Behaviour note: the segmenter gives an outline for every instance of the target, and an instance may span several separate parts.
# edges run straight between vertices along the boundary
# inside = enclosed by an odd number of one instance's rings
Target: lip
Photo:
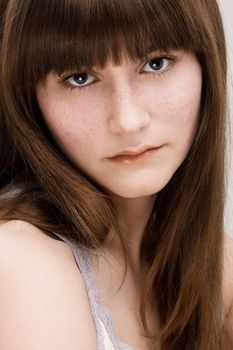
[[[141,146],[136,149],[128,148],[119,152],[114,156],[109,159],[113,159],[120,156],[137,156],[142,154],[147,151],[152,149],[156,149],[160,147],[156,146]]]
[[[109,158],[109,160],[115,163],[122,164],[126,164],[137,163],[145,161],[147,161],[154,155],[159,151],[162,146],[158,147],[153,147],[144,149],[144,151],[136,152],[125,151],[123,152],[124,154],[121,153],[111,158]]]

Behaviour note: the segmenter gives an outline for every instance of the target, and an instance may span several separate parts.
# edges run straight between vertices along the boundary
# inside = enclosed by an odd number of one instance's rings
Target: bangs
[[[122,62],[123,55],[133,60],[142,59],[147,53],[157,50],[165,51],[173,48],[197,51],[200,46],[199,38],[197,34],[197,24],[192,19],[195,11],[192,4],[184,7],[184,1],[154,0],[69,0],[38,0],[36,1],[28,1],[28,5],[24,5],[25,17],[22,36],[25,41],[21,48],[25,46],[25,56],[21,55],[21,66],[26,67],[23,78],[35,83],[44,78],[48,72],[54,71],[59,74],[74,69],[79,70],[84,67],[90,70],[94,65],[103,69],[110,58],[116,66]]]

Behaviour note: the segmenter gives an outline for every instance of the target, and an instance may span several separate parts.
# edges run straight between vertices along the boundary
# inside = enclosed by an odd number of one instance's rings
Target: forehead
[[[103,69],[109,61],[116,65],[121,64],[126,58],[132,60],[142,59],[150,52],[158,50],[176,49],[180,48],[195,51],[200,45],[196,34],[197,29],[189,19],[193,14],[195,7],[184,5],[182,0],[176,0],[176,4],[167,0],[118,0],[117,5],[115,0],[95,0],[85,1],[77,0],[45,1],[39,0],[35,2],[31,0],[26,16],[27,20],[25,29],[26,37],[25,43],[32,42],[27,48],[28,55],[26,60],[30,71],[29,75],[32,81],[38,81],[50,71],[61,73],[66,70],[79,69],[83,66],[89,68],[96,66]]]

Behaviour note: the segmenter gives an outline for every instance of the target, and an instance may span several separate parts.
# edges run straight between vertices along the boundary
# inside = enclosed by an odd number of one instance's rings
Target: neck
[[[142,240],[145,230],[147,224],[151,216],[156,196],[155,195],[151,196],[136,198],[117,198],[117,206],[118,218],[119,224],[121,231],[126,239],[126,243],[128,247],[128,252],[129,264],[136,270],[141,268],[140,253],[140,249]],[[106,249],[110,249],[112,253],[118,255],[120,251],[120,242],[118,236],[112,231],[110,231],[108,240],[105,245]]]

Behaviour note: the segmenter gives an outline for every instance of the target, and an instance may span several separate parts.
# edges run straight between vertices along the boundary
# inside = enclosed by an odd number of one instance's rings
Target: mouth
[[[161,146],[157,147],[147,148],[144,148],[144,150],[132,152],[133,151],[127,151],[127,150],[120,153],[113,157],[109,158],[110,161],[118,163],[127,164],[134,162],[138,162],[149,159],[150,158],[158,152],[163,147]]]

